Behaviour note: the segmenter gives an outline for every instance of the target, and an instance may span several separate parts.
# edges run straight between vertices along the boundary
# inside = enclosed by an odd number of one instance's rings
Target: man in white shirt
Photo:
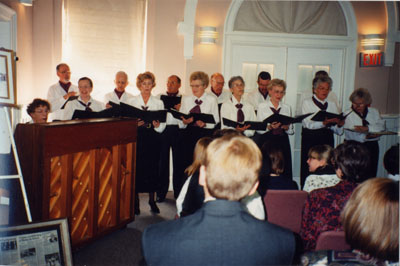
[[[246,101],[252,105],[257,112],[259,104],[262,103],[267,102],[268,96],[268,85],[271,79],[271,75],[267,72],[263,71],[259,73],[257,81],[258,85],[258,89],[251,92],[247,94]]]
[[[107,108],[110,108],[111,106],[109,103],[110,101],[114,103],[118,104],[121,102],[128,104],[127,103],[129,99],[129,98],[133,97],[133,95],[125,91],[125,88],[129,85],[128,76],[124,71],[120,71],[116,73],[114,82],[116,86],[114,90],[114,91],[111,92],[106,94],[104,98],[104,104],[105,102]]]
[[[160,184],[159,189],[157,192],[157,202],[163,202],[168,191],[169,183],[169,172],[170,149],[172,149],[173,171],[173,183],[174,197],[177,198],[184,182],[180,165],[181,157],[179,150],[180,138],[180,132],[178,124],[178,120],[173,117],[170,113],[167,113],[166,127],[161,135],[162,143],[161,141],[160,170]],[[175,97],[181,99],[182,96],[180,95],[179,90],[181,86],[181,80],[177,75],[172,75],[168,78],[167,85],[167,90],[165,94],[160,94],[160,98],[164,103],[167,110],[169,104],[167,98]],[[180,102],[172,108],[179,110],[181,105]]]
[[[56,73],[59,78],[59,82],[51,86],[48,91],[47,98],[51,105],[51,109],[50,120],[59,120],[63,119],[63,110],[61,109],[69,98],[77,95],[78,91],[78,86],[71,84],[70,79],[71,74],[70,69],[68,65],[64,63],[60,63],[56,68]]]
[[[224,102],[230,99],[232,95],[230,91],[226,90],[223,89],[225,83],[223,75],[217,72],[211,75],[210,84],[211,85],[210,92],[207,93],[212,96],[217,100],[218,106],[219,115],[220,115],[221,107]],[[220,130],[221,126],[220,122],[218,122],[215,128]]]

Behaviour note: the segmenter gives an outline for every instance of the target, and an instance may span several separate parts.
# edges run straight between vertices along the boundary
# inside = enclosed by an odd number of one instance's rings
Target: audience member
[[[302,127],[301,154],[301,187],[303,187],[306,178],[309,174],[307,162],[309,149],[314,146],[326,144],[332,147],[334,146],[334,140],[333,133],[340,135],[343,133],[343,127],[344,121],[337,118],[326,119],[322,122],[310,120],[314,117],[312,115],[302,120],[303,129]],[[339,112],[336,105],[327,99],[332,87],[332,79],[328,77],[317,77],[313,79],[313,96],[303,101],[302,108],[302,114],[315,113],[322,111],[338,114]]]
[[[318,145],[310,148],[307,161],[309,168],[310,175],[306,178],[303,190],[309,192],[316,189],[334,186],[341,181],[337,176],[334,168],[332,164],[332,159],[333,149],[331,146],[324,144],[326,145]]]
[[[200,184],[203,186],[206,200],[202,208],[192,215],[176,220],[151,225],[144,230],[142,237],[142,248],[145,259],[148,265],[283,265],[291,264],[294,251],[294,238],[292,232],[264,221],[260,221],[251,216],[243,209],[238,201],[255,192],[258,184],[258,173],[261,166],[261,154],[256,144],[251,140],[243,136],[227,137],[216,138],[207,148],[205,163],[200,168]]]
[[[114,91],[111,92],[106,94],[104,98],[104,102],[107,108],[109,108],[112,106],[108,103],[110,102],[114,102],[112,103],[120,104],[120,102],[127,104],[128,101],[133,95],[125,91],[125,88],[129,85],[128,76],[124,71],[118,71],[115,76],[115,78],[114,82],[116,87],[115,87]]]
[[[97,112],[102,110],[106,107],[103,103],[96,100],[91,97],[91,93],[93,89],[93,83],[91,79],[87,77],[81,77],[78,82],[79,93],[79,97],[72,100],[68,100],[65,106],[63,116],[63,120],[68,120],[72,119],[75,110],[80,110],[92,112],[93,111]]]
[[[45,100],[37,98],[35,98],[32,103],[30,103],[27,107],[27,113],[31,116],[32,120],[30,123],[46,123],[48,118],[48,115],[51,109],[50,106],[49,102]]]
[[[334,151],[334,164],[337,176],[342,180],[336,185],[329,187],[313,190],[309,195],[303,210],[302,222],[300,234],[303,240],[305,250],[307,251],[315,249],[316,242],[321,232],[341,229],[341,224],[339,219],[340,213],[352,192],[356,187],[358,182],[362,182],[368,173],[369,157],[367,149],[360,143],[353,141],[348,141],[338,146]]]
[[[149,193],[149,203],[152,213],[159,213],[160,211],[155,201],[155,192],[157,191],[159,184],[159,172],[160,140],[160,133],[162,133],[165,128],[165,123],[161,123],[157,120],[152,121],[152,123],[147,123],[144,121],[139,119],[138,124],[137,144],[136,151],[137,155],[136,160],[135,200],[135,214],[140,214],[138,193]],[[164,105],[162,101],[151,94],[152,89],[156,86],[156,82],[154,74],[150,72],[145,72],[138,75],[136,81],[136,87],[140,90],[140,94],[129,99],[128,104],[145,111],[154,111],[164,109]]]
[[[386,152],[383,159],[384,166],[386,170],[388,173],[388,178],[390,178],[396,181],[399,181],[400,177],[399,172],[399,144],[395,144],[397,145],[394,145],[389,149]]]
[[[243,98],[245,84],[243,78],[240,76],[234,76],[229,80],[228,84],[231,91],[232,95],[229,99],[222,104],[221,111],[221,128],[229,128],[223,123],[223,118],[225,118],[235,122],[241,123],[245,121],[256,121],[256,117],[255,112],[253,106],[246,102]],[[249,125],[245,126],[237,126],[236,128],[239,132],[243,132],[245,135],[249,137],[254,135],[254,130],[248,130]]]
[[[71,75],[70,69],[68,65],[64,63],[60,63],[56,68],[56,73],[59,79],[59,81],[48,89],[47,99],[51,105],[51,120],[62,120],[64,116],[63,115],[63,111],[61,108],[66,102],[70,97],[75,97],[78,93],[78,87],[70,83],[70,79]]]
[[[169,187],[170,161],[170,150],[172,150],[173,180],[173,184],[174,198],[177,198],[184,182],[181,166],[182,157],[180,148],[181,144],[181,133],[179,129],[178,122],[179,120],[173,117],[169,112],[167,115],[166,127],[161,136],[160,170],[160,185],[157,194],[157,202],[164,202]],[[160,99],[163,100],[165,108],[168,109],[168,104],[163,96],[173,97],[179,99],[179,103],[173,106],[173,109],[180,110],[182,96],[179,92],[181,85],[181,79],[175,75],[171,75],[167,81],[167,89],[166,93],[160,95]]]
[[[366,181],[359,185],[354,191],[345,206],[341,214],[341,219],[346,237],[346,242],[350,245],[353,250],[345,253],[339,261],[336,257],[337,264],[345,265],[398,265],[399,257],[399,183],[387,178],[374,178]],[[329,260],[328,257],[333,257],[333,251],[318,251],[303,255],[302,262],[303,265],[320,265]]]
[[[346,112],[347,115],[344,126],[345,130],[345,140],[354,140],[364,144],[369,151],[371,158],[369,177],[375,177],[377,173],[378,162],[379,158],[379,147],[378,143],[379,139],[378,135],[371,133],[374,132],[385,131],[385,121],[381,118],[378,110],[369,106],[372,104],[372,98],[368,90],[360,88],[353,91],[349,98],[352,103],[351,109]]]
[[[204,137],[200,139],[196,144],[193,156],[193,163],[189,167],[185,169],[185,173],[188,178],[184,184],[176,201],[177,212],[179,216],[183,217],[192,214],[202,207],[204,199],[204,192],[203,188],[199,184],[199,170],[201,165],[204,164],[205,157],[205,153],[207,146],[211,143],[212,139],[211,137]]]

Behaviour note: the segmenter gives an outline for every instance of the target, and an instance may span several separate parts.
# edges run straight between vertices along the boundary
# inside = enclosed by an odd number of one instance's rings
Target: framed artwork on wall
[[[16,104],[16,80],[15,75],[16,77],[15,69],[16,71],[15,56],[15,52],[11,50],[0,48],[0,105],[11,106]]]

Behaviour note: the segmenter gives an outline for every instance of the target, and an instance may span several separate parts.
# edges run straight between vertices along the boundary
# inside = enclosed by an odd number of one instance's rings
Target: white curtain
[[[273,1],[251,0],[245,0],[239,9],[234,26],[234,30],[241,31],[272,32],[307,34],[338,35],[346,35],[347,33],[344,15],[338,3],[334,1]]]
[[[136,90],[135,81],[137,74],[144,71],[144,52],[146,4],[146,0],[64,0],[63,21],[63,42],[62,55],[63,61],[69,64],[72,72],[72,82],[76,84],[78,79],[84,76],[91,78],[94,83],[94,88],[91,96],[98,100],[103,101],[104,94],[113,90],[115,86],[113,82],[115,77],[115,73],[121,70],[127,72],[131,84],[126,90],[134,94]]]

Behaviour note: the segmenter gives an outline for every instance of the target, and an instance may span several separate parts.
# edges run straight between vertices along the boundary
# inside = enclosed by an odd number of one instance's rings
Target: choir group
[[[203,189],[199,189],[199,175],[207,146],[223,130],[229,129],[239,135],[251,138],[261,151],[263,156],[260,178],[264,169],[264,165],[268,164],[269,178],[267,184],[260,179],[260,185],[255,198],[249,195],[241,200],[252,215],[261,220],[265,219],[265,213],[261,202],[266,189],[271,188],[297,189],[297,184],[292,181],[292,167],[291,148],[288,135],[294,135],[293,123],[302,123],[301,154],[301,188],[308,192],[321,188],[335,188],[337,191],[314,193],[315,199],[308,201],[304,209],[302,230],[300,234],[305,244],[306,251],[315,249],[316,231],[323,230],[319,224],[317,230],[312,228],[316,211],[320,213],[324,206],[317,200],[332,197],[332,201],[338,203],[337,217],[357,184],[376,176],[379,152],[378,141],[380,136],[385,129],[385,124],[377,109],[370,107],[372,100],[368,90],[361,88],[354,90],[349,99],[352,104],[350,109],[342,112],[338,108],[338,104],[328,97],[332,88],[332,80],[325,71],[317,72],[311,84],[313,95],[302,102],[302,115],[295,118],[290,105],[284,103],[286,84],[284,80],[272,79],[268,72],[260,72],[257,80],[258,88],[245,95],[245,80],[240,76],[233,76],[228,83],[229,90],[224,90],[225,80],[221,73],[215,73],[210,77],[202,71],[193,72],[190,76],[191,95],[182,95],[179,91],[182,82],[178,76],[173,75],[168,78],[166,92],[156,96],[151,93],[156,84],[154,73],[146,72],[137,75],[136,85],[141,93],[135,97],[124,90],[129,82],[127,73],[121,71],[115,74],[115,90],[105,95],[104,103],[91,98],[93,87],[92,79],[85,77],[79,79],[77,87],[70,83],[70,70],[67,64],[59,64],[56,70],[60,81],[50,87],[47,96],[48,102],[37,98],[27,109],[34,123],[46,122],[49,111],[54,120],[71,120],[76,110],[91,112],[97,112],[124,104],[145,111],[167,110],[165,119],[155,120],[138,119],[137,159],[136,164],[136,190],[135,213],[140,214],[138,193],[149,193],[149,204],[152,212],[160,213],[156,202],[164,202],[169,186],[169,172],[170,150],[172,150],[174,196],[177,201],[179,215],[186,216],[193,213],[201,207],[205,196]],[[345,143],[340,145],[334,150],[334,134],[345,136]],[[210,83],[211,89],[205,92]]]

